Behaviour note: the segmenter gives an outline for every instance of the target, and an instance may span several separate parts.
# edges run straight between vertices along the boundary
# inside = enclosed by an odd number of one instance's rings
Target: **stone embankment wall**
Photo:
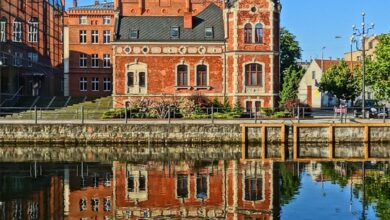
[[[242,138],[240,125],[236,124],[158,124],[154,125],[148,124],[143,125],[125,124],[40,124],[36,125],[28,124],[0,124],[0,142],[10,143],[17,142],[38,142],[61,143],[204,143],[212,144],[215,143],[241,143]],[[336,143],[343,142],[363,142],[364,138],[364,127],[334,127],[334,140]],[[298,129],[298,138],[299,142],[305,142],[322,143],[327,142],[329,133],[327,128],[304,127]],[[390,142],[390,125],[387,127],[371,127],[369,131],[369,140],[372,142]],[[281,132],[280,128],[267,128],[265,133],[267,142],[273,143],[282,141]],[[261,128],[248,128],[247,139],[251,142],[261,142]],[[285,136],[287,141],[291,143],[293,139],[293,130],[292,126],[286,126]]]

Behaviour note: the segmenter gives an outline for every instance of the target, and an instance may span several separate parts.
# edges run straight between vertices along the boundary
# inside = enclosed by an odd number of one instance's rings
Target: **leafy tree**
[[[319,84],[319,88],[321,92],[328,92],[334,95],[339,99],[349,100],[353,100],[360,94],[361,90],[361,78],[360,71],[356,67],[354,71],[350,70],[347,63],[344,60],[339,63],[333,66],[324,73],[323,74],[321,80]]]
[[[297,64],[297,59],[298,61],[301,57],[301,49],[295,35],[294,35],[286,29],[285,28],[281,28],[280,38],[281,62],[280,70],[282,74],[291,66],[296,66]]]
[[[373,91],[376,98],[381,100],[390,101],[390,33],[379,36],[379,44],[376,46],[375,55],[375,59],[371,61],[369,60],[367,64],[367,82],[371,87]]]
[[[282,106],[289,101],[292,101],[297,99],[298,88],[299,86],[300,81],[303,76],[305,72],[306,71],[302,68],[295,65],[290,65],[285,71],[283,76],[284,80],[283,79],[282,89],[280,93],[280,105]]]

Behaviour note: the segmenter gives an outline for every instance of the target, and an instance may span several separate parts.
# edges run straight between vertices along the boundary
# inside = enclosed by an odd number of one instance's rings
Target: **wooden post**
[[[246,137],[247,127],[246,129],[245,125],[241,125],[241,140],[242,146],[241,153],[241,157],[244,161],[246,158]]]
[[[286,127],[285,124],[282,124],[281,129],[281,144],[280,148],[281,160],[284,161],[285,161],[285,152],[286,142],[285,131]]]
[[[295,160],[299,158],[298,152],[299,154],[298,147],[298,128],[295,124],[293,128],[293,159]]]
[[[367,159],[370,157],[369,152],[370,154],[369,143],[370,139],[369,138],[370,133],[369,132],[369,126],[367,125],[365,125],[364,130],[364,158]]]
[[[266,159],[266,155],[267,149],[266,151],[267,140],[266,135],[267,135],[266,133],[267,129],[266,125],[265,125],[261,127],[261,156],[263,160]]]
[[[329,159],[333,159],[334,157],[334,129],[333,125],[329,125],[328,132],[328,157]]]

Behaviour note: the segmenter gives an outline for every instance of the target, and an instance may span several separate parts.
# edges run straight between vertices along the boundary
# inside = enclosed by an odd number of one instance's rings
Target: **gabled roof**
[[[192,17],[193,21],[193,29],[187,29],[183,28],[184,16],[128,16],[120,18],[119,25],[117,32],[117,41],[128,42],[147,41],[151,42],[170,41],[224,41],[224,30],[222,10],[217,6],[212,3],[197,15]],[[171,27],[179,27],[180,32],[179,39],[171,39],[170,34]],[[214,37],[212,38],[205,38],[205,27],[213,27]],[[130,30],[138,30],[138,39],[130,39]]]
[[[67,10],[113,10],[114,8],[114,4],[113,2],[109,2],[107,3],[102,3],[91,5],[82,6],[72,7]]]
[[[325,72],[333,66],[338,64],[342,61],[340,60],[323,60],[323,70],[322,67],[322,60],[320,59],[315,59],[314,61],[320,68],[324,72]],[[348,65],[348,67],[352,70],[355,66],[359,66],[360,64],[359,62],[353,61],[354,62],[349,61],[345,61]]]

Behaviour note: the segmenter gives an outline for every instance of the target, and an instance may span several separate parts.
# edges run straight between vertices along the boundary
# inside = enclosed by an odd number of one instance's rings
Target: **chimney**
[[[77,7],[77,0],[73,0],[73,6],[74,8]]]
[[[184,28],[187,29],[191,29],[193,28],[193,24],[192,13],[190,12],[185,12],[184,15]]]
[[[190,0],[186,0],[185,4],[186,2],[185,8],[186,6],[186,12],[190,12],[191,11],[191,7],[190,9],[191,5]]]
[[[95,5],[99,5],[99,0],[95,0]]]

